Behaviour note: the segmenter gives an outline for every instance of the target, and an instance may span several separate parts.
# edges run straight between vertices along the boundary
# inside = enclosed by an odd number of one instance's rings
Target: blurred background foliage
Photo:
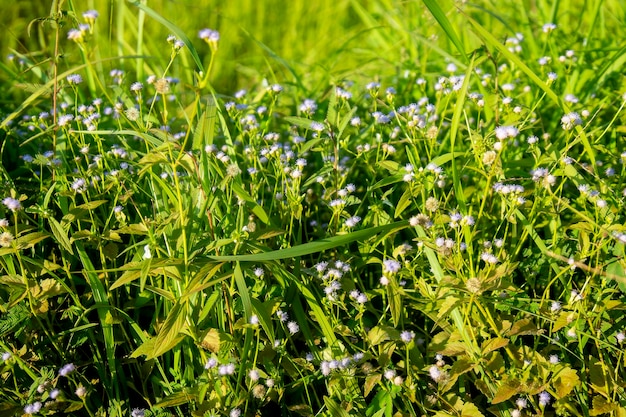
[[[24,54],[34,67],[27,71],[40,70],[50,78],[56,31],[55,23],[44,19],[54,15],[55,3],[67,13],[60,20],[60,70],[71,69],[77,61],[78,50],[67,37],[67,32],[82,21],[81,13],[90,9],[98,10],[100,16],[85,49],[89,60],[100,65],[101,74],[111,69],[124,69],[134,79],[142,81],[149,75],[162,73],[172,51],[165,39],[172,31],[140,10],[135,4],[146,5],[181,29],[192,41],[206,65],[210,47],[197,37],[198,31],[206,27],[218,30],[222,36],[211,79],[216,92],[227,93],[262,82],[297,83],[307,91],[314,91],[345,79],[357,81],[380,79],[402,74],[407,70],[426,75],[441,67],[442,61],[461,63],[456,49],[421,0],[263,0],[217,1],[213,0],[22,0],[5,4],[0,10],[0,29],[4,34],[0,39],[0,51],[3,55]],[[471,2],[464,0],[443,0],[438,3],[456,29],[467,53],[481,46],[481,42],[470,29],[467,16],[478,18],[482,26],[502,40],[515,36],[510,27],[523,27],[528,48],[540,48],[533,38],[541,38],[543,23],[557,21],[563,38],[573,42],[590,37],[609,40],[611,33],[619,33],[626,24],[626,3],[618,0],[573,0],[565,7],[557,0],[526,0],[512,3],[503,9],[495,0]],[[191,85],[196,67],[187,52],[168,73]],[[14,67],[9,66],[0,76],[15,79]],[[14,95],[0,100],[7,104],[18,98]],[[579,7],[587,13],[572,14]],[[569,45],[555,45],[560,49]]]

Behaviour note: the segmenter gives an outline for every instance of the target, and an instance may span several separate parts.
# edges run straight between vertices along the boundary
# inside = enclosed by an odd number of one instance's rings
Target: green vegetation
[[[621,1],[523,2],[355,1],[292,1],[280,6],[245,0],[205,6],[203,2],[58,0],[49,2],[16,2],[0,11],[5,27],[0,132],[0,415],[171,416],[555,416],[626,416],[626,345],[625,174],[626,41],[619,36],[626,22],[626,8]]]

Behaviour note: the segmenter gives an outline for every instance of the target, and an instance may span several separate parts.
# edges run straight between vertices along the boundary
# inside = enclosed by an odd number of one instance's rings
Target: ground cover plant
[[[626,10],[620,1],[471,3],[430,1],[326,2],[313,18],[306,3],[293,1],[289,10],[263,14],[273,27],[232,26],[237,6],[211,15],[211,27],[190,12],[168,13],[170,2],[81,2],[51,1],[41,16],[29,16],[2,66],[0,255],[0,415],[177,416],[565,416],[626,415],[624,371],[626,264],[624,111],[626,42],[617,35],[625,23]],[[304,21],[320,27],[301,26],[303,47],[280,47],[280,39]],[[243,13],[260,10],[254,2],[238,4]],[[30,9],[12,8],[19,17]]]

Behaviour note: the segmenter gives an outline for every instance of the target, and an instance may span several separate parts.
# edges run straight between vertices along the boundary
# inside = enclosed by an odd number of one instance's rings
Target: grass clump
[[[427,1],[405,5],[350,4],[361,25],[355,34],[371,33],[369,53],[394,49],[395,32],[406,54],[391,66],[378,59],[379,73],[325,69],[308,72],[279,60],[287,75],[268,74],[243,89],[221,90],[213,78],[225,33],[199,25],[192,35],[141,2],[112,4],[111,17],[123,7],[124,24],[153,19],[173,34],[141,44],[145,51],[161,51],[161,58],[101,54],[100,11],[79,9],[75,2],[54,2],[50,19],[56,39],[49,71],[39,69],[39,55],[15,52],[4,67],[10,81],[3,86],[17,101],[3,113],[0,225],[0,410],[7,415],[229,415],[425,416],[622,415],[626,412],[624,385],[624,221],[623,76],[618,70],[625,48],[598,34],[616,24],[605,15],[617,4],[600,2],[573,32],[568,11],[543,4],[523,9],[521,23],[484,3],[445,10],[439,2]],[[429,25],[420,30],[400,17],[407,11]]]

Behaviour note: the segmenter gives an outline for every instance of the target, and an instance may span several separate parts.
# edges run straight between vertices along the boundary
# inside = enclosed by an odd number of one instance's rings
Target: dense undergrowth
[[[433,0],[406,6],[441,29],[439,41],[426,32],[395,27],[403,14],[390,6],[385,29],[413,39],[431,58],[421,66],[411,55],[380,70],[380,78],[360,71],[306,74],[275,57],[287,76],[272,75],[238,91],[222,91],[211,83],[212,69],[220,59],[222,32],[197,26],[197,36],[187,33],[142,2],[128,2],[128,20],[138,13],[165,26],[172,36],[150,41],[145,49],[166,50],[169,59],[154,66],[149,58],[97,57],[97,31],[106,10],[81,10],[79,2],[58,2],[48,21],[60,35],[55,50],[67,58],[48,61],[37,54],[14,50],[3,67],[9,80],[1,87],[16,100],[3,111],[0,235],[0,415],[186,415],[421,416],[626,415],[624,368],[625,319],[624,128],[625,83],[621,69],[626,45],[604,34],[625,21],[618,3],[597,1],[575,30],[558,22],[572,17],[565,8],[527,5],[527,21],[497,26],[497,8],[459,3],[447,10]],[[373,24],[385,2],[368,9],[352,3],[352,11],[366,26]],[[378,32],[381,46],[391,39]],[[479,17],[489,15],[489,28]]]

